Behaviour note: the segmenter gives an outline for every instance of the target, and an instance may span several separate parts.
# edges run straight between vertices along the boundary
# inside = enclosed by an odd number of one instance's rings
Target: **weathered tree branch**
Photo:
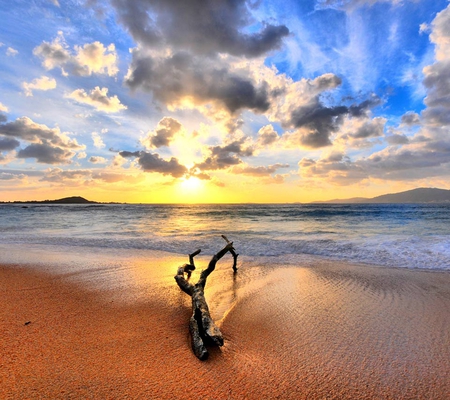
[[[192,305],[193,313],[190,319],[189,326],[191,337],[193,351],[199,359],[204,360],[208,357],[208,352],[205,346],[208,342],[219,346],[223,346],[223,336],[219,329],[212,320],[204,294],[204,290],[207,278],[214,270],[218,261],[229,251],[233,257],[233,269],[236,274],[237,269],[236,267],[238,254],[234,251],[233,244],[223,234],[222,236],[227,243],[223,249],[213,256],[206,269],[201,272],[199,280],[195,285],[188,282],[192,271],[195,270],[194,257],[200,253],[200,249],[189,255],[189,264],[185,264],[178,268],[177,275],[174,277],[181,290],[192,297]],[[187,274],[187,279],[184,275]]]
[[[230,251],[233,257],[233,265],[232,267],[234,272],[236,273],[237,271],[237,258],[239,254],[236,253],[234,248],[233,247]],[[221,235],[224,240],[228,243],[231,243],[225,235]]]

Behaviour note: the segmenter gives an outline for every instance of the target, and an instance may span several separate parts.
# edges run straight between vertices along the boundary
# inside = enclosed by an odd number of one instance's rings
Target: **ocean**
[[[85,253],[96,254],[109,253],[112,249],[118,254],[130,254],[144,250],[162,251],[175,254],[188,254],[201,247],[203,254],[210,255],[218,251],[226,243],[219,237],[223,234],[234,242],[238,253],[247,259],[270,258],[279,264],[285,262],[293,263],[300,262],[305,257],[310,257],[379,266],[434,270],[450,270],[450,204],[260,204],[174,205],[90,204],[86,205],[28,204],[2,204],[0,208],[0,240],[1,262],[8,263],[23,262],[29,251],[35,258],[37,254]]]

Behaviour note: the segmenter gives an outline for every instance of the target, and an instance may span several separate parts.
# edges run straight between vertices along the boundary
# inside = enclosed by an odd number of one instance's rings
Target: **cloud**
[[[15,49],[11,47],[8,47],[6,51],[6,55],[9,57],[14,57],[19,53],[18,50]]]
[[[372,95],[360,104],[344,105],[324,105],[322,98],[323,94],[340,86],[342,82],[339,77],[329,72],[314,79],[302,79],[296,82],[284,81],[279,84],[279,95],[274,98],[269,111],[271,121],[281,121],[283,127],[294,131],[284,133],[282,139],[286,147],[294,147],[321,148],[332,144],[331,136],[338,132],[344,121],[344,116],[355,117],[367,116],[370,109],[380,104],[379,97]]]
[[[450,24],[450,5],[445,9],[437,14],[431,25],[432,30],[430,35],[430,39],[435,45],[435,53],[436,61],[434,64],[426,66],[423,70],[424,78],[423,83],[427,91],[427,95],[423,101],[427,107],[422,113],[424,123],[433,126],[446,126],[450,125],[450,32],[449,28]]]
[[[389,145],[394,145],[392,146],[399,145],[407,144],[410,142],[407,136],[402,134],[393,134],[391,135],[386,137],[386,141],[387,141]]]
[[[113,0],[112,3],[116,8],[120,20],[139,44],[151,48],[169,47],[176,51],[183,48],[194,54],[211,56],[220,53],[237,56],[256,57],[264,54],[281,46],[283,38],[289,34],[288,28],[283,25],[275,25],[262,21],[261,28],[257,31],[247,29],[254,23],[254,17],[250,11],[251,4],[245,0],[204,2],[193,0],[178,1],[174,0],[156,0],[151,2],[144,0],[135,0],[131,2],[126,0]]]
[[[131,175],[122,173],[112,172],[105,170],[76,169],[64,170],[60,168],[53,168],[48,170],[47,170],[44,176],[39,180],[45,182],[50,182],[67,186],[74,186],[92,184],[98,186],[99,182],[110,183],[122,182],[135,184],[144,179],[139,175]]]
[[[70,158],[74,157],[74,152],[68,150],[60,147],[53,146],[48,143],[44,142],[45,143],[35,143],[31,144],[25,148],[20,150],[17,155],[18,158],[35,158],[38,163],[53,164],[66,164],[70,163]]]
[[[429,32],[431,28],[430,27],[428,24],[424,23],[423,23],[419,25],[419,33],[421,34]]]
[[[44,42],[33,50],[33,54],[42,59],[42,65],[48,70],[60,67],[64,75],[68,73],[78,76],[89,76],[93,74],[105,74],[109,76],[114,76],[118,73],[118,69],[117,65],[118,61],[116,50],[113,43],[106,47],[98,41],[74,47],[75,51],[71,52],[65,41],[62,31],[57,36],[52,43]]]
[[[107,113],[115,113],[128,108],[122,104],[116,95],[109,97],[107,96],[108,92],[108,88],[101,88],[97,86],[88,93],[83,89],[78,89],[66,96],[82,104],[86,104],[95,107],[97,110],[106,112]]]
[[[390,3],[393,5],[401,5],[404,0],[316,0],[316,9],[325,9],[329,8],[334,9],[342,9],[351,11],[356,8],[366,5],[372,6],[376,3]]]
[[[207,171],[224,169],[241,163],[243,161],[239,158],[253,156],[254,148],[246,143],[245,142],[245,138],[242,139],[236,140],[222,146],[211,146],[208,148],[209,156],[207,157],[201,162],[194,165],[194,170],[197,168],[202,171]]]
[[[33,80],[33,81],[29,83],[25,82],[22,83],[22,87],[24,88],[24,92],[26,96],[33,96],[32,90],[40,90],[44,91],[51,90],[56,88],[56,80],[52,78],[50,78],[46,76],[42,76],[41,78],[37,78]]]
[[[88,179],[91,177],[92,172],[89,170],[64,170],[60,168],[54,168],[47,171],[44,177],[41,178],[40,181],[53,182],[61,182],[69,180],[73,180]]]
[[[95,147],[99,149],[106,147],[105,143],[104,143],[102,138],[99,133],[95,132],[92,132],[92,139]]]
[[[304,146],[312,148],[317,148],[331,145],[330,136],[332,133],[337,131],[343,120],[341,117],[349,111],[346,106],[325,107],[317,101],[307,106],[301,107],[294,111],[292,115],[292,122],[296,128],[304,128],[298,131],[299,135],[298,136],[300,143]]]
[[[257,139],[257,147],[262,148],[269,147],[275,143],[279,140],[279,136],[277,132],[276,132],[271,124],[267,125],[266,125],[259,129]]]
[[[4,138],[0,137],[0,151],[8,151],[13,150],[20,145],[20,142],[18,140],[11,138]]]
[[[59,163],[67,164],[75,154],[74,150],[81,150],[86,147],[83,145],[79,145],[75,139],[71,139],[67,133],[61,132],[59,128],[50,128],[45,125],[36,123],[27,117],[21,117],[12,122],[4,124],[0,124],[0,133],[8,138],[14,138],[32,143],[17,153],[17,158],[36,158],[37,162],[42,163],[54,164]],[[12,146],[15,142],[12,141],[8,143]]]
[[[418,114],[414,112],[408,112],[403,115],[402,114],[401,121],[402,125],[409,126],[421,125],[420,124],[420,118]]]
[[[107,161],[107,159],[103,157],[97,156],[91,156],[88,161],[94,164],[105,164]]]
[[[241,174],[246,175],[257,177],[266,177],[271,175],[275,173],[278,169],[283,168],[290,168],[289,164],[284,164],[278,163],[273,165],[265,166],[259,166],[241,165],[235,166],[231,168],[230,172],[237,174]]]
[[[447,61],[450,57],[450,33],[449,29],[450,23],[450,4],[447,8],[438,13],[433,21],[432,20],[431,26],[430,41],[436,45],[435,50],[435,54],[437,61]]]
[[[231,113],[244,109],[249,109],[258,112],[265,112],[269,107],[269,101],[266,82],[256,83],[248,75],[248,71],[239,71],[231,66],[225,59],[206,59],[195,57],[188,53],[181,51],[168,56],[157,57],[149,55],[140,50],[133,50],[133,59],[124,83],[133,90],[138,88],[152,93],[157,100],[167,105],[177,106],[182,105],[184,100],[191,102],[193,106],[206,104],[211,102],[216,103]]]
[[[341,152],[332,152],[327,156],[316,161],[310,158],[304,158],[299,161],[300,174],[305,178],[318,178],[325,179],[336,185],[349,185],[360,181],[368,177],[367,172],[360,166],[351,162],[350,158],[346,156]]]
[[[132,61],[125,79],[125,84],[133,90],[141,90],[151,93],[154,99],[170,108],[195,108],[206,116],[223,122],[230,131],[234,129],[230,117],[244,110],[250,110],[256,113],[265,113],[270,105],[270,95],[267,81],[255,79],[244,60],[260,60],[266,54],[272,50],[281,48],[283,38],[289,35],[289,29],[283,25],[274,25],[266,21],[259,21],[255,10],[257,3],[241,0],[230,2],[210,2],[163,0],[152,1],[140,0],[132,1],[115,0],[111,3],[115,6],[120,20],[130,32],[138,45],[132,52]],[[270,69],[260,62],[263,68]]]
[[[373,139],[384,136],[384,132],[387,119],[383,117],[370,118],[369,116],[365,115],[361,117],[346,117],[334,141],[336,143],[344,147],[363,148],[369,148],[380,141],[374,141]]]
[[[18,174],[1,172],[0,175],[0,180],[6,181],[15,180],[22,180],[26,178],[26,175],[22,174]]]
[[[371,120],[366,121],[354,132],[349,135],[355,139],[364,139],[383,136],[384,132],[384,127],[388,119],[381,117],[377,117]]]
[[[16,155],[16,152],[14,151],[10,151],[5,153],[4,155],[1,151],[0,154],[0,164],[8,164],[13,161]]]
[[[349,185],[370,178],[386,180],[414,180],[434,176],[441,176],[448,177],[450,169],[450,141],[447,137],[437,141],[430,132],[423,131],[417,134],[411,139],[398,134],[387,137],[387,141],[392,145],[370,155],[353,161],[341,152],[336,152],[316,160],[309,158],[304,158],[299,162],[300,172],[303,177],[316,178],[321,178],[338,185]]]
[[[165,146],[169,146],[175,134],[177,134],[182,128],[181,123],[177,120],[173,118],[169,117],[165,117],[159,121],[157,126],[155,130],[148,133],[147,137],[142,140],[142,144],[148,148],[157,148]]]
[[[86,73],[82,73],[81,76],[85,74],[90,75],[94,73],[99,74],[106,74],[109,76],[114,76],[118,73],[117,60],[118,62],[115,46],[113,43],[106,47],[98,41],[88,44],[84,44],[84,46],[75,46],[77,63],[81,66]]]
[[[138,163],[142,169],[146,172],[154,172],[159,173],[165,175],[170,175],[175,178],[179,178],[188,173],[188,170],[185,166],[181,165],[175,157],[172,157],[169,161],[165,160],[155,153],[150,153],[143,151],[130,152],[128,151],[122,151],[118,153],[123,157],[128,158],[134,157],[137,158]]]
[[[0,112],[8,112],[8,107],[7,107],[3,104],[0,102]]]
[[[50,128],[43,124],[36,123],[27,117],[21,117],[12,122],[4,124],[0,124],[0,133],[6,136],[37,143],[41,143],[45,141],[52,145],[58,146],[64,148],[76,150],[79,149],[84,149],[84,146],[77,143],[76,139],[70,139],[67,133],[61,132],[59,128]]]

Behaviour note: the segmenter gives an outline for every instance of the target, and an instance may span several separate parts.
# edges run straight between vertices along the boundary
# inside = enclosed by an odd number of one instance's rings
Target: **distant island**
[[[378,203],[420,203],[445,203],[450,202],[450,190],[434,188],[418,188],[398,193],[381,195],[373,198],[364,198],[360,197],[345,199],[338,199],[323,201],[316,201],[312,203],[326,203],[335,204],[352,203],[350,204],[365,203],[371,204]]]
[[[54,200],[48,200],[38,201],[34,200],[32,201],[20,201],[6,202],[2,202],[0,203],[25,204],[98,204],[100,203],[94,201],[90,201],[80,196],[72,196]]]
[[[312,204],[363,204],[386,203],[450,203],[450,190],[435,188],[418,188],[402,192],[390,194],[386,194],[371,198],[357,197],[345,199],[336,199],[321,201],[313,201]],[[73,196],[59,199],[38,201],[39,200],[25,201],[0,201],[0,204],[126,204],[124,203],[110,202],[108,203],[92,201],[86,199],[80,196]]]

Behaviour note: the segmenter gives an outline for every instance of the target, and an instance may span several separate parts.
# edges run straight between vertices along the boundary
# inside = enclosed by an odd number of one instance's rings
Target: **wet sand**
[[[259,271],[257,264],[244,265],[234,278],[229,265],[220,266],[208,279],[207,294],[213,316],[219,320],[226,344],[220,349],[211,349],[209,359],[204,362],[197,360],[190,349],[188,330],[190,299],[176,287],[172,277],[176,269],[173,259],[159,258],[155,263],[168,265],[156,276],[133,276],[137,284],[100,285],[101,275],[85,273],[83,278],[15,265],[0,266],[0,399],[372,399],[450,399],[450,273],[369,267],[325,262],[297,265],[276,266]]]

